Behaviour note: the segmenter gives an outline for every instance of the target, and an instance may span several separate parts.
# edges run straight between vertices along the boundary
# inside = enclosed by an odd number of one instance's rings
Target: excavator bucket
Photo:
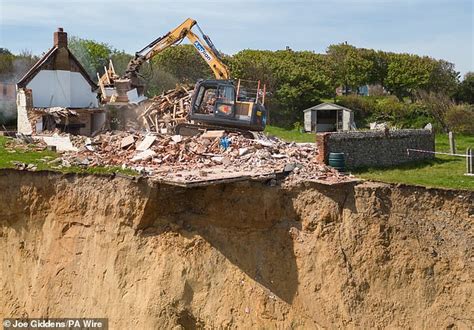
[[[130,79],[116,79],[114,82],[116,94],[115,102],[128,102],[132,101],[129,98],[128,94],[131,90],[131,83]]]
[[[146,99],[142,94],[143,93],[136,88],[132,88],[132,83],[130,79],[126,78],[120,78],[116,73],[112,62],[110,59],[108,68],[104,66],[104,73],[101,77],[97,72],[99,86],[101,94],[101,99],[102,103],[111,104],[116,104],[139,103]]]

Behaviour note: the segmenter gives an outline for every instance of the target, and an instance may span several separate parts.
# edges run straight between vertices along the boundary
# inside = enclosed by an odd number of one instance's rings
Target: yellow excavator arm
[[[140,66],[146,61],[150,60],[156,55],[166,49],[180,42],[186,37],[210,67],[217,79],[230,79],[230,74],[228,68],[222,61],[220,58],[219,53],[212,43],[208,36],[204,35],[194,19],[188,18],[176,28],[165,35],[155,40],[134,55],[136,57],[129,62],[126,72],[126,77],[130,79],[136,79]],[[204,38],[205,42],[202,41],[192,30],[193,26],[197,26]]]

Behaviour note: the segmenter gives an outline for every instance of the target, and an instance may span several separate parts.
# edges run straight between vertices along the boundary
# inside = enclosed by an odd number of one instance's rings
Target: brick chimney
[[[68,33],[64,32],[62,27],[59,27],[57,31],[53,33],[54,39],[53,37],[54,45],[55,46],[59,48],[67,48],[68,43],[67,34]]]

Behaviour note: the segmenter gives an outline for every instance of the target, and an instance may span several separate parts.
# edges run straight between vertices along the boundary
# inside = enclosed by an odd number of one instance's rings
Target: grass
[[[444,155],[436,155],[435,159],[427,161],[405,164],[399,166],[388,168],[368,168],[358,169],[352,172],[357,176],[366,179],[394,183],[401,183],[419,185],[431,187],[474,190],[474,177],[463,175],[466,171],[466,159],[463,157],[459,157]],[[272,126],[267,126],[264,132],[268,135],[273,135],[287,141],[304,142],[315,142],[315,134],[307,133],[302,133],[295,129],[290,130]],[[464,154],[468,147],[474,148],[474,136],[464,136],[458,135],[456,138],[457,154]],[[436,151],[441,152],[449,152],[449,143],[447,134],[436,134]]]
[[[435,187],[474,190],[474,177],[465,176],[466,168],[466,158],[443,155],[436,155],[435,159],[423,162],[411,163],[389,168],[372,168],[358,169],[352,173],[361,178],[392,183],[401,183]],[[24,150],[17,148],[12,152],[11,148],[7,148],[10,138],[0,136],[0,168],[15,168],[14,161],[36,165],[38,170],[51,170],[66,173],[76,173],[105,174],[120,173],[128,175],[136,175],[135,171],[118,167],[90,167],[86,168],[76,166],[57,168],[47,162],[60,157],[57,153],[49,151],[35,151],[31,145]],[[279,137],[286,141],[303,142],[315,142],[315,134],[303,133],[296,129],[290,130],[273,126],[267,126],[265,134]],[[474,147],[474,136],[456,136],[456,141],[458,153],[464,154],[467,147]],[[436,139],[436,151],[449,152],[449,142],[446,134],[437,134]]]
[[[100,174],[106,174],[119,173],[132,176],[138,174],[134,171],[129,169],[123,169],[120,167],[107,167],[103,166],[89,167],[83,167],[75,166],[58,168],[57,165],[50,164],[51,161],[59,157],[60,155],[51,151],[40,151],[34,150],[34,145],[30,145],[25,148],[13,147],[7,146],[12,142],[11,138],[0,136],[0,168],[15,168],[14,162],[18,162],[36,165],[37,170],[49,170],[64,173],[77,173]]]
[[[474,177],[463,175],[466,171],[466,159],[463,157],[459,157],[444,155],[436,155],[435,159],[421,162],[405,164],[391,168],[374,168],[358,169],[352,173],[362,178],[379,181],[395,183],[401,183],[419,185],[431,187],[474,190]],[[456,136],[457,153],[464,154],[467,147],[474,147],[474,136]],[[440,134],[436,136],[436,151],[441,152],[449,152],[449,144],[447,134]]]
[[[297,129],[288,129],[272,126],[267,125],[265,129],[265,134],[271,136],[275,136],[280,138],[286,141],[293,142],[315,142],[315,138],[316,138],[314,133],[303,133]]]
[[[11,151],[7,146],[7,145],[11,139],[6,137],[0,136],[0,168],[15,168],[14,161],[25,163],[28,164],[33,164],[37,166],[38,170],[43,170],[50,169],[46,162],[54,159],[58,157],[56,153],[49,151],[34,151],[31,146],[24,150],[17,148]]]

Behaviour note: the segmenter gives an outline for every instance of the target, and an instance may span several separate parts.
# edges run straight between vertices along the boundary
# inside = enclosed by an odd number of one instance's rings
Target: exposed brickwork
[[[328,139],[331,133],[322,133],[316,135],[316,142],[318,150],[317,161],[323,163],[327,163],[328,155]]]
[[[54,46],[56,46],[62,48],[67,48],[68,44],[68,40],[67,33],[63,31],[63,28],[58,28],[58,31],[54,32],[53,36],[53,40]]]

